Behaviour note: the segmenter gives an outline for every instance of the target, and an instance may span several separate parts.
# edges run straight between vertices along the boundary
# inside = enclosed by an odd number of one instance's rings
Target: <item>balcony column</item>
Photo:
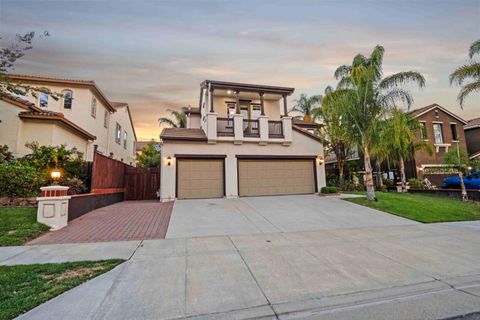
[[[264,105],[264,92],[261,92],[259,93],[260,97],[261,111],[261,115],[264,116],[265,116]]]
[[[287,95],[283,95],[283,99],[284,111],[284,116],[286,117],[288,116],[287,103]]]
[[[239,93],[241,93],[237,90],[235,91],[236,105],[236,114],[240,114],[240,102]]]
[[[283,144],[286,145],[290,145],[292,141],[293,132],[292,123],[292,117],[287,116],[283,116],[285,117],[282,117],[282,127],[284,136],[284,140]]]
[[[211,87],[210,90],[210,95],[209,99],[210,107],[210,112],[213,113],[214,111],[214,105],[213,100],[214,88]]]
[[[234,144],[242,144],[243,142],[244,137],[243,134],[243,115],[241,114],[236,114],[232,115],[234,123]]]
[[[217,113],[208,112],[206,116],[207,128],[207,139],[209,144],[215,144],[217,139]]]

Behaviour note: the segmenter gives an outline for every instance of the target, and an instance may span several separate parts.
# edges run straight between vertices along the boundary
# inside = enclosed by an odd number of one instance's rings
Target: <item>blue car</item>
[[[480,170],[478,170],[464,177],[464,182],[466,190],[467,189],[480,189]],[[450,177],[443,179],[442,189],[459,189],[461,188],[460,183],[460,179],[458,176]]]

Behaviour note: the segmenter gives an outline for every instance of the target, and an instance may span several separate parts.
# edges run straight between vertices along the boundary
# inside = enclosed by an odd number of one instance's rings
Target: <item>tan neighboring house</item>
[[[206,80],[200,84],[199,108],[192,108],[185,111],[187,118],[187,129],[167,128],[161,132],[162,146],[161,183],[160,190],[161,200],[200,198],[300,194],[311,194],[319,191],[325,184],[323,146],[318,136],[308,131],[311,124],[294,124],[287,112],[287,97],[294,92],[294,88]]]
[[[91,161],[93,157],[94,144],[98,146],[98,151],[130,165],[135,163],[136,136],[128,104],[124,103],[111,102],[93,81],[61,79],[12,74],[8,76],[12,81],[48,89],[52,92],[60,93],[64,96],[56,101],[46,93],[39,93],[37,98],[30,96],[14,96],[10,94],[4,94],[0,100],[0,144],[7,144],[15,156],[20,157],[31,151],[24,146],[26,142],[36,141],[43,145],[56,145],[65,144],[70,148],[75,148],[85,155],[86,160]]]

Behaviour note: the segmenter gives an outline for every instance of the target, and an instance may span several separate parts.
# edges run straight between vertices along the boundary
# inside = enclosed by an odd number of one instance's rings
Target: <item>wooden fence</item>
[[[127,167],[125,171],[125,200],[153,200],[157,199],[157,191],[160,185],[160,167],[152,168]]]
[[[101,154],[97,151],[95,146],[91,175],[91,193],[103,193],[109,190],[112,191],[121,191],[118,189],[124,189],[125,185],[125,172],[127,167],[134,168],[122,162]]]

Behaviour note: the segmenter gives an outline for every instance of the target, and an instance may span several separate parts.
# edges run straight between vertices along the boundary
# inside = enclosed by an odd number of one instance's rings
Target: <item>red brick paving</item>
[[[60,230],[49,232],[29,242],[28,244],[82,243],[91,242],[97,242],[152,239],[164,239],[166,234],[173,207],[173,202],[169,202],[161,203],[157,201],[126,201],[118,203],[92,211],[72,221],[64,228]]]

